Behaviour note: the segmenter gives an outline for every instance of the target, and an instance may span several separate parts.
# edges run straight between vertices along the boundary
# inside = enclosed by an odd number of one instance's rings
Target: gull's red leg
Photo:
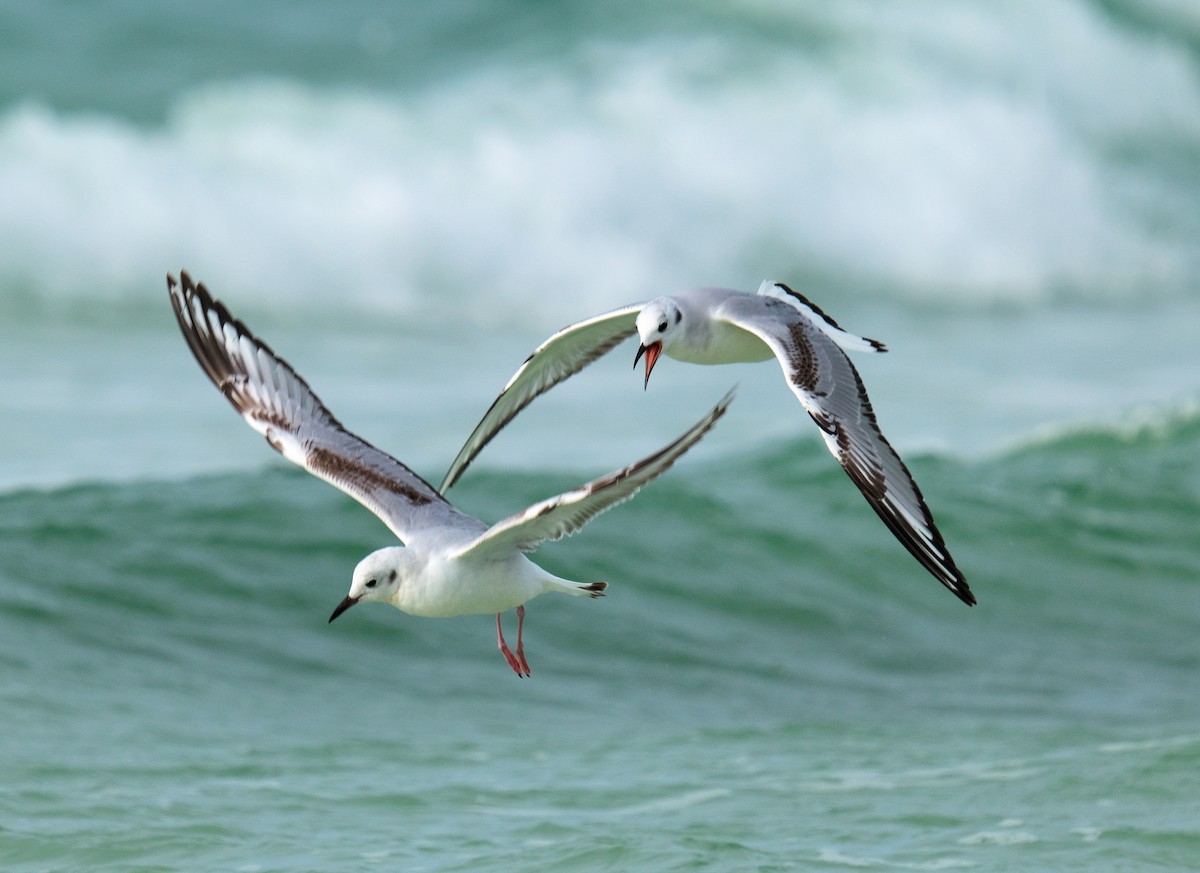
[[[528,674],[527,666],[522,666],[523,658],[519,659],[512,651],[507,644],[503,635],[501,621],[501,613],[497,613],[496,617],[496,621],[498,641],[498,647],[512,670],[520,677]],[[518,635],[518,652],[521,648],[520,641],[520,629]]]
[[[522,634],[523,634],[523,625],[525,614],[525,607],[521,605],[516,608],[518,619],[518,634],[516,651],[516,655],[525,676],[530,676],[531,672],[527,661],[524,654]]]

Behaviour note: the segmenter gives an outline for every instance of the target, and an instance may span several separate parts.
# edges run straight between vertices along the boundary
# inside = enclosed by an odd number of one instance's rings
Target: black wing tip
[[[921,536],[915,527],[905,521],[886,498],[886,485],[882,488],[857,465],[849,462],[850,453],[844,442],[849,436],[834,418],[823,423],[822,419],[810,411],[810,416],[822,430],[837,434],[840,450],[836,456],[844,471],[854,483],[879,518],[917,562],[966,605],[974,606],[977,602],[963,574],[958,568],[932,515],[919,486],[908,467],[883,434],[877,423],[873,409],[858,371],[850,363],[850,369],[855,378],[863,410],[877,438],[898,464],[911,488],[928,536]],[[833,424],[832,432],[827,429],[826,424]]]
[[[681,457],[709,433],[726,413],[735,398],[739,383],[735,383],[725,394],[704,416],[681,435],[665,447],[605,479],[616,481],[657,462],[667,456],[672,456],[666,465],[655,476],[665,473]]]
[[[947,569],[953,573],[953,587],[947,586],[960,600],[968,606],[973,606],[977,604],[976,598],[969,586],[964,576],[956,565],[947,551],[946,555],[947,561]]]
[[[180,269],[178,280],[172,273],[168,272],[166,276],[168,291],[173,299],[185,300],[194,297],[199,298],[204,309],[216,308],[222,311],[224,315],[222,320],[229,321],[233,320],[221,302],[215,299],[202,282],[196,283],[186,269]]]
[[[715,408],[720,410],[720,415],[723,415],[735,398],[738,390],[740,386],[740,382],[734,383],[717,404]]]
[[[180,269],[178,280],[173,273],[169,272],[166,275],[166,281],[169,290],[173,292],[177,286],[182,286],[183,289],[190,292],[196,288],[196,283],[194,283],[189,273],[186,269]]]
[[[898,539],[919,562],[952,593],[968,607],[975,606],[977,601],[965,578],[946,549],[945,543],[935,526],[931,528],[936,533],[936,546],[945,558],[941,561],[935,561],[928,558],[924,551],[914,548],[915,543],[911,543],[907,537],[902,537],[895,531]]]
[[[913,549],[907,538],[898,537],[919,562],[952,593],[968,607],[976,605],[977,601],[964,576],[949,552],[944,540],[922,499],[927,522],[933,535],[933,545],[942,557],[940,561],[931,559],[927,562],[923,556]]]
[[[876,492],[870,483],[857,468],[843,465],[843,469],[855,484],[876,514],[897,540],[919,564],[952,593],[968,606],[975,606],[977,601],[964,576],[955,563],[914,479],[908,475],[922,510],[922,515],[930,535],[928,539],[919,535],[914,528],[903,522],[882,495]]]
[[[932,534],[932,540],[927,542],[912,530],[895,522],[883,509],[882,505],[877,506],[873,500],[868,501],[897,539],[928,572],[968,607],[976,605],[977,601],[966,580],[950,554],[943,538],[926,507],[926,521]],[[940,555],[940,559],[928,553],[931,545]]]
[[[173,299],[180,298],[186,300],[194,298],[199,300],[201,309],[213,312],[221,324],[231,326],[241,335],[251,340],[274,358],[279,358],[267,344],[257,338],[254,334],[241,320],[234,317],[222,301],[213,296],[203,282],[195,282],[186,270],[180,270],[178,284],[172,274],[167,274],[168,289]],[[193,321],[189,316],[188,321]]]
[[[944,586],[968,607],[977,605],[977,599],[951,557],[946,552],[946,562],[938,567],[942,572],[935,572],[934,567],[927,567]]]

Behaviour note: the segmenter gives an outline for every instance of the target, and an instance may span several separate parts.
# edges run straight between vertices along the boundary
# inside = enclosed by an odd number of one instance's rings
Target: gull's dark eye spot
[[[389,572],[388,577],[388,584],[395,582],[397,575],[397,571],[394,569]]]
[[[682,312],[676,311],[674,320],[677,325],[682,319]]]
[[[659,324],[658,329],[659,332],[665,332],[668,326],[668,322],[665,320]]]
[[[365,583],[365,587],[372,588],[376,587],[377,583],[377,579],[370,579]]]

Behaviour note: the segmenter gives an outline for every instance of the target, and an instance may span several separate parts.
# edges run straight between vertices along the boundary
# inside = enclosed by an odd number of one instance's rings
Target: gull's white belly
[[[664,351],[665,356],[689,363],[716,365],[729,363],[762,361],[774,357],[770,348],[755,334],[723,321],[713,321],[705,342],[688,342],[686,337],[668,346]]]
[[[418,577],[407,579],[391,603],[408,614],[423,617],[448,617],[473,614],[494,614],[515,608],[546,590],[542,572],[522,555],[515,555],[511,558],[489,561],[432,561]]]

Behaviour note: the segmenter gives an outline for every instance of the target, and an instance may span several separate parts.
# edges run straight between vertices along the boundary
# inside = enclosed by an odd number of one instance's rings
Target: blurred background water
[[[1200,864],[1198,659],[1200,232],[1200,18],[1191,2],[817,3],[462,3],[13,3],[0,8],[0,524],[0,859],[7,869],[462,870],[1183,869]],[[612,583],[605,601],[536,600],[526,631],[534,679],[518,683],[500,660],[486,616],[427,622],[375,607],[325,626],[361,554],[388,541],[386,529],[349,499],[283,463],[231,414],[191,361],[166,304],[164,274],[186,267],[302,373],[344,422],[435,481],[509,374],[551,330],[595,312],[698,284],[753,288],[766,277],[800,288],[850,330],[885,340],[891,353],[857,359],[885,431],[909,462],[980,602],[967,611],[898,547],[830,457],[772,363],[709,369],[664,363],[644,393],[625,346],[534,404],[491,445],[453,493],[461,507],[491,521],[657,449],[738,380],[739,400],[707,441],[646,492],[537,558],[558,574]]]

